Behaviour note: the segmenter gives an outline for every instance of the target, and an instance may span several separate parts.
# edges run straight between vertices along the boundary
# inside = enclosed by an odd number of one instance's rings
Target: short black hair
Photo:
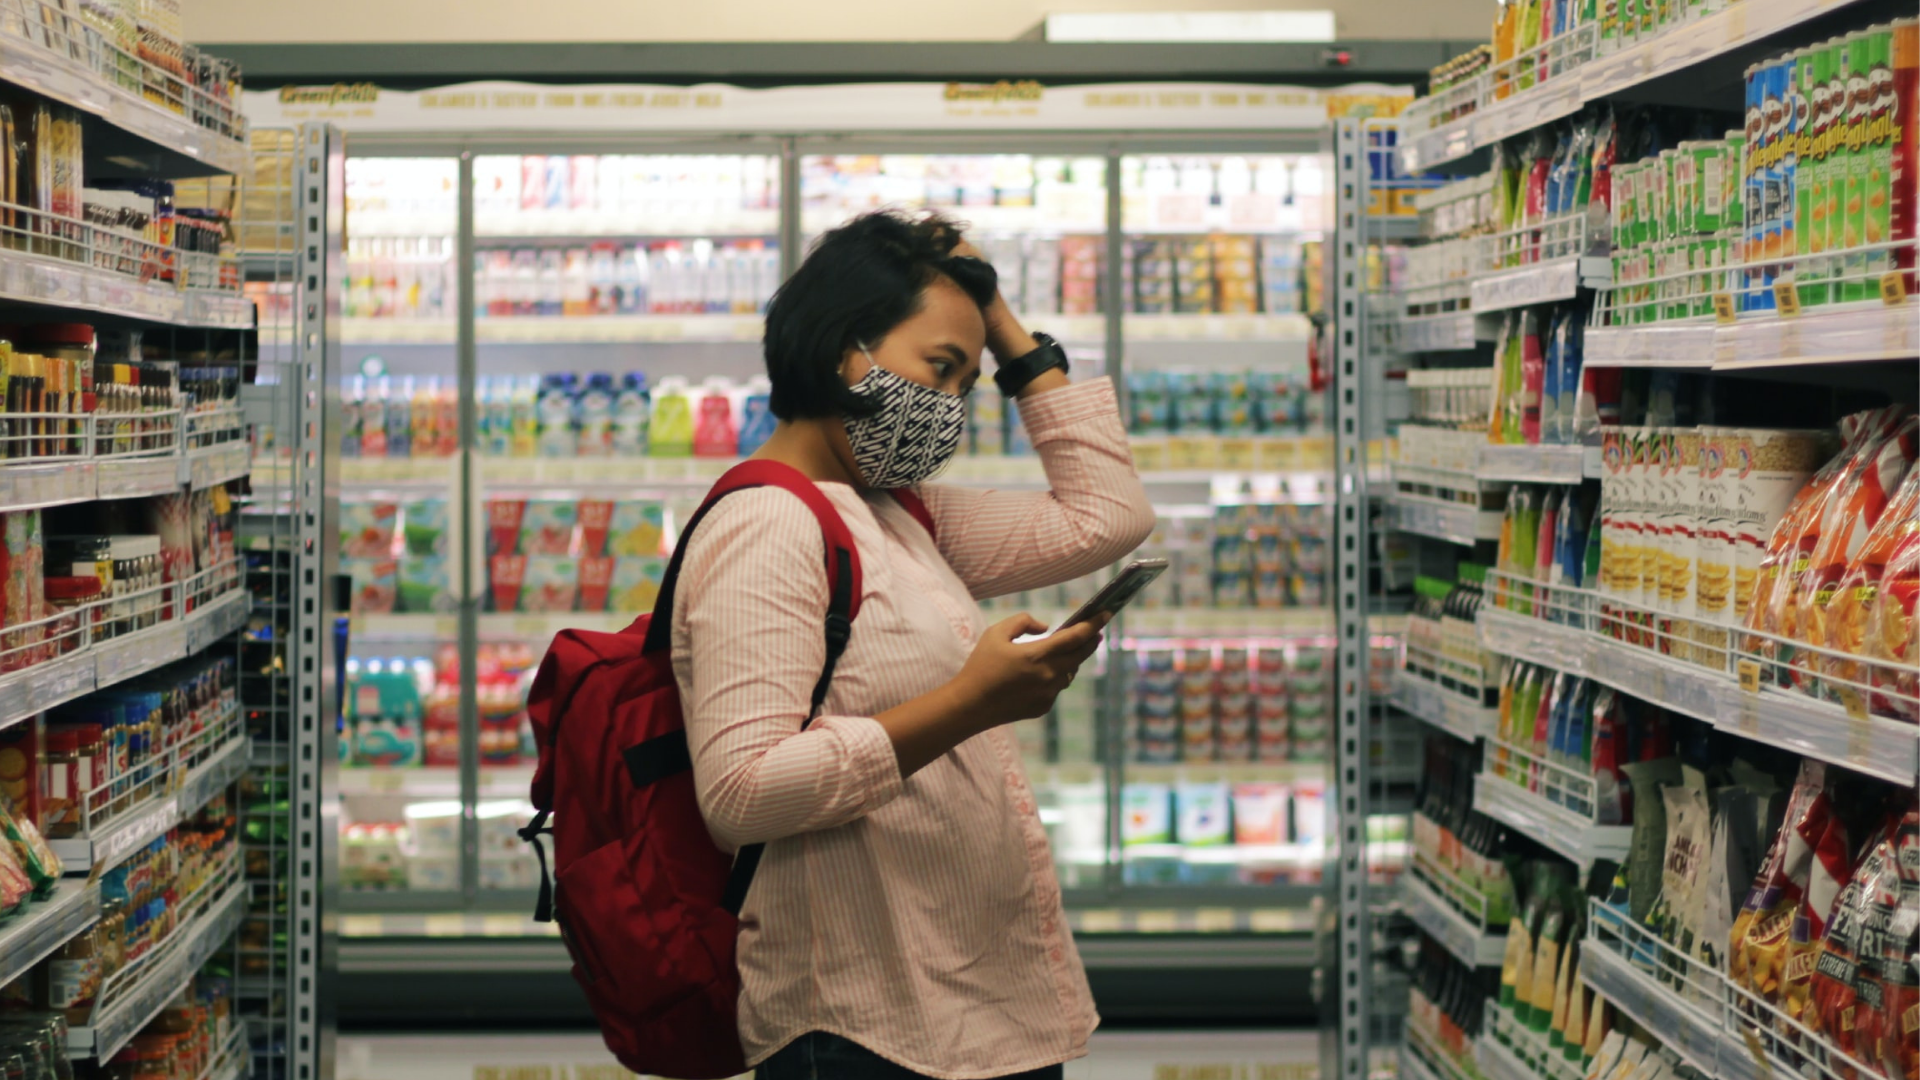
[[[769,407],[780,420],[869,414],[874,405],[848,388],[838,372],[848,349],[875,344],[922,308],[924,290],[941,276],[951,280],[984,309],[997,293],[997,275],[985,261],[951,254],[961,239],[961,226],[940,215],[884,210],[864,214],[822,235],[800,267],[773,295],[766,318],[763,349],[771,389]]]

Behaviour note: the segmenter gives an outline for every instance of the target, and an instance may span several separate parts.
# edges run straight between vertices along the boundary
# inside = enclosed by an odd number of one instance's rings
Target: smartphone
[[[1096,594],[1057,627],[1056,631],[1090,619],[1102,613],[1115,614],[1134,599],[1150,584],[1165,572],[1170,565],[1165,557],[1134,560]]]

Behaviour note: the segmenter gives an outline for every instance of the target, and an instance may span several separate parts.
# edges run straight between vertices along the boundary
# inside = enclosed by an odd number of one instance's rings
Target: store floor
[[[632,1076],[616,1066],[595,1034],[561,1035],[546,1033],[522,1035],[413,1035],[341,1036],[337,1045],[336,1080],[628,1080]],[[1318,1035],[1310,1031],[1170,1032],[1128,1031],[1096,1033],[1088,1057],[1067,1066],[1066,1080],[1315,1080],[1318,1074]]]

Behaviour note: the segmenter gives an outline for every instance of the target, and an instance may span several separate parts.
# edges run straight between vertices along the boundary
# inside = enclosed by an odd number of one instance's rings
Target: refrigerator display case
[[[1012,118],[1003,127],[813,133],[751,116],[682,133],[492,129],[428,136],[397,119],[348,128],[341,537],[355,598],[340,771],[343,970],[381,977],[391,995],[444,938],[479,947],[497,970],[565,970],[551,927],[529,921],[539,867],[519,838],[534,754],[523,705],[533,666],[561,627],[620,628],[651,606],[679,527],[715,478],[770,431],[760,353],[762,311],[773,289],[818,235],[869,208],[935,209],[967,224],[1025,325],[1054,333],[1074,357],[1073,378],[1113,378],[1122,388],[1137,459],[1161,520],[1142,554],[1167,555],[1177,568],[1117,622],[1095,670],[1018,734],[1089,969],[1122,977],[1101,999],[1112,1015],[1133,995],[1156,1015],[1219,1011],[1220,1000],[1175,1001],[1144,972],[1307,969],[1327,841],[1335,645],[1329,597],[1332,484],[1323,384],[1310,358],[1329,167],[1320,152],[1321,95],[1297,91],[1278,130],[1240,118],[1207,135],[1169,119],[1116,131],[1124,116],[1039,135]],[[971,397],[969,443],[941,480],[1030,490],[1046,483],[1013,406],[988,392]],[[1051,623],[1099,586],[1103,575],[985,603],[992,619],[1024,609]],[[1296,994],[1238,995],[1247,1015],[1308,1014],[1303,979]],[[1392,669],[1392,640],[1379,637],[1368,668]],[[852,100],[879,114],[888,88],[866,88]]]

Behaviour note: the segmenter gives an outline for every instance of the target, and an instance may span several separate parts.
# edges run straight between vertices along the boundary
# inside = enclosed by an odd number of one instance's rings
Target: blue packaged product
[[[1555,336],[1559,346],[1559,375],[1557,381],[1557,400],[1555,411],[1560,431],[1559,443],[1574,444],[1581,442],[1577,417],[1578,398],[1582,374],[1584,338],[1584,321],[1575,310],[1569,309]]]
[[[1762,252],[1765,234],[1765,193],[1763,161],[1767,144],[1764,110],[1765,69],[1756,63],[1745,70],[1745,153],[1743,161],[1744,217],[1742,232],[1746,268],[1741,273],[1742,295],[1739,307],[1743,310],[1755,310],[1759,305],[1757,287],[1760,271],[1754,264]]]
[[[770,410],[770,389],[762,378],[751,386],[743,400],[742,419],[738,435],[739,454],[743,457],[753,454],[770,438],[778,422]]]
[[[1182,434],[1203,434],[1213,432],[1215,423],[1213,396],[1204,379],[1192,372],[1168,372],[1167,377],[1168,392],[1174,407],[1173,431]]]
[[[612,430],[615,389],[612,374],[604,372],[596,372],[589,375],[584,389],[577,401],[577,453],[581,456],[607,456],[612,451]]]
[[[1128,373],[1126,380],[1129,403],[1129,431],[1137,435],[1159,435],[1168,432],[1170,424],[1170,411],[1165,374],[1156,370]]]
[[[612,442],[614,456],[638,456],[647,454],[651,406],[646,375],[641,372],[624,373],[620,388],[614,399],[612,422]]]
[[[549,374],[542,378],[536,408],[539,429],[538,442],[539,455],[543,457],[573,457],[577,451],[575,397],[571,388],[572,376],[567,374]]]

